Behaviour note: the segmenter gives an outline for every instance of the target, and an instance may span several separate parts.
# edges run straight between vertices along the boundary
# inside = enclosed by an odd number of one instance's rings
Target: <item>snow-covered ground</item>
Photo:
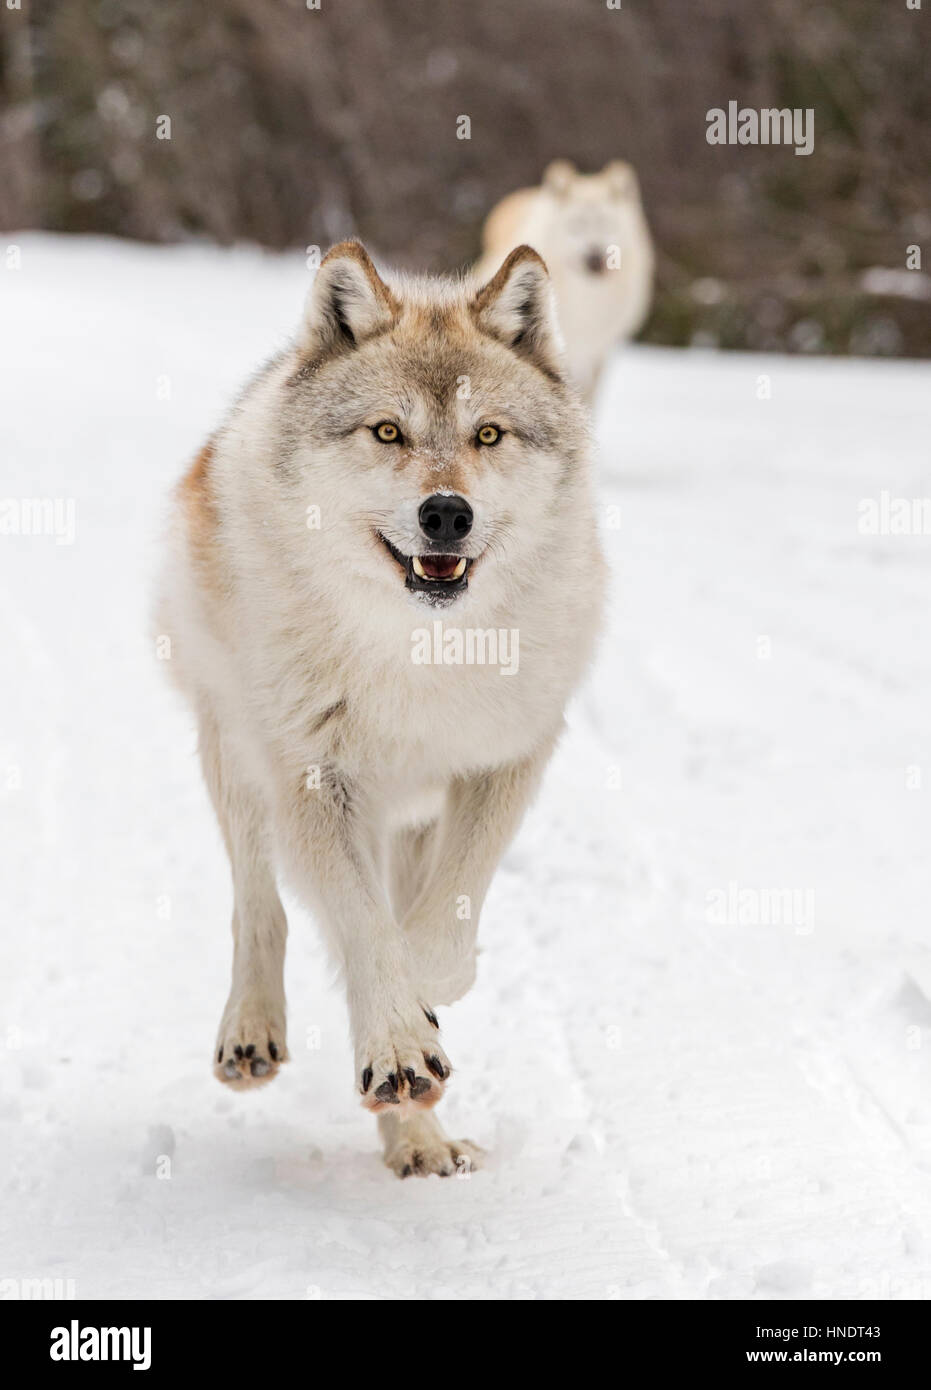
[[[928,367],[912,364],[835,362],[631,349],[617,358],[600,410],[600,498],[614,599],[600,655],[540,798],[499,874],[483,920],[484,952],[476,990],[442,1019],[457,1072],[445,1110],[450,1127],[490,1149],[489,1167],[467,1180],[398,1181],[380,1164],[373,1125],[355,1101],[344,1007],[310,922],[292,903],[288,978],[292,1062],[271,1088],[233,1097],[213,1081],[208,1063],[230,965],[228,869],[197,768],[192,720],[164,679],[149,632],[148,605],[167,490],[243,377],[293,326],[309,278],[302,259],[27,236],[19,269],[0,267],[2,498],[59,499],[58,535],[0,535],[0,842],[2,846],[2,1278],[71,1280],[77,1297],[332,1298],[927,1297],[931,1292],[931,720],[931,535],[864,535],[865,499],[931,495]]]

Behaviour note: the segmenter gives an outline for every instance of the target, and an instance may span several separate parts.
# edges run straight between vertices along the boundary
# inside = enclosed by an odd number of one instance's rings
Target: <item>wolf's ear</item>
[[[567,159],[556,159],[549,164],[543,174],[542,183],[544,188],[557,197],[561,198],[566,196],[577,173],[575,165]]]
[[[629,163],[621,160],[614,160],[605,165],[602,171],[602,177],[606,180],[609,191],[614,198],[628,198],[635,194],[638,190],[637,178],[633,168]]]
[[[478,293],[472,303],[472,312],[480,329],[531,361],[553,377],[560,378],[562,346],[554,310],[552,290],[546,266],[539,254],[528,245],[521,245],[512,251],[494,276]]]
[[[301,333],[301,348],[312,357],[324,356],[336,351],[350,349],[391,326],[399,310],[398,302],[380,277],[362,244],[356,241],[344,241],[333,247],[323,259],[308,296]]]

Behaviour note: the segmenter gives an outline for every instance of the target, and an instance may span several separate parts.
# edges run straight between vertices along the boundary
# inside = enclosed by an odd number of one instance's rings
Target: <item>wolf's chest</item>
[[[352,752],[395,774],[403,770],[418,778],[422,772],[441,781],[484,766],[497,766],[521,757],[532,748],[553,716],[549,700],[542,701],[532,671],[523,657],[516,632],[475,635],[474,630],[453,635],[437,626],[425,629],[422,643],[414,643],[404,660],[380,663],[361,680],[355,681],[349,697],[354,735],[359,742]]]

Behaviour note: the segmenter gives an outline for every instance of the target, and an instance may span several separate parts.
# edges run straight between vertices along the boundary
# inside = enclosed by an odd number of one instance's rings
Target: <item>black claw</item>
[[[417,1077],[410,1082],[410,1093],[411,1099],[417,1099],[432,1088],[432,1083],[428,1078],[422,1077]]]
[[[400,1176],[402,1178],[407,1178],[412,1175],[412,1170],[411,1166],[407,1163],[401,1171]]]
[[[434,1028],[439,1029],[439,1024],[437,1019],[432,1010],[425,1006],[422,1006],[425,1016]]]
[[[373,1071],[371,1067],[367,1067],[363,1070],[361,1078],[363,1094],[367,1093],[371,1085],[373,1078]]]
[[[238,1060],[242,1060],[243,1056],[243,1048],[238,1044],[235,1048],[235,1056]]]
[[[223,1056],[223,1047],[221,1046],[218,1053],[217,1062],[222,1064]]]
[[[425,1053],[425,1059],[428,1067],[438,1079],[445,1080],[448,1073],[438,1056],[434,1055],[428,1056]]]
[[[410,1087],[413,1088],[416,1078],[416,1074],[413,1068],[408,1067],[404,1069],[404,1074]]]
[[[376,1089],[374,1095],[380,1102],[397,1105],[401,1103],[397,1095],[396,1076],[393,1088],[389,1079],[384,1082]]]
[[[396,1073],[393,1072],[388,1074],[388,1078],[387,1079],[393,1092],[397,1093],[399,1086],[399,1080]]]
[[[268,1046],[268,1050],[272,1059],[277,1061],[279,1054],[278,1045],[269,1039]]]
[[[250,1058],[254,1056],[255,1052],[255,1045],[251,1044],[245,1048],[245,1057]]]

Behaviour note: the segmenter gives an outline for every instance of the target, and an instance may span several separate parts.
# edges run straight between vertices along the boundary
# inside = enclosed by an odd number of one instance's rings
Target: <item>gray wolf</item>
[[[299,333],[251,381],[177,488],[158,622],[170,642],[170,668],[196,713],[203,771],[230,858],[234,891],[232,984],[212,1056],[216,1078],[237,1091],[270,1082],[288,1059],[283,981],[286,923],[277,885],[285,877],[317,918],[345,982],[358,1096],[380,1123],[386,1163],[397,1173],[450,1173],[481,1158],[474,1144],[448,1138],[432,1113],[452,1075],[435,1010],[460,998],[474,982],[479,914],[499,859],[518,827],[561,731],[564,707],[591,656],[605,580],[591,500],[586,415],[564,376],[545,265],[528,246],[515,249],[488,283],[380,275],[360,243],[334,246],[316,273]],[[440,618],[449,627],[518,632],[521,658],[505,675],[488,662],[412,661],[412,634]]]

